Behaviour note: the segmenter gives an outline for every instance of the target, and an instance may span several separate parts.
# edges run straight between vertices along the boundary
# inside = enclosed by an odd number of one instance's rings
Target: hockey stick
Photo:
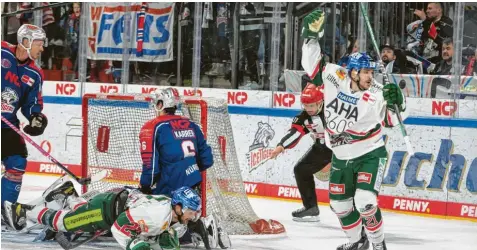
[[[67,168],[63,165],[47,152],[40,146],[29,137],[22,132],[11,123],[5,118],[2,115],[1,120],[6,124],[24,139],[33,146],[51,161],[61,168],[63,170],[76,181],[82,185],[86,185],[90,183],[91,182],[95,182],[102,179],[102,178],[106,177],[108,171],[104,170],[99,172],[98,175],[92,175],[91,177],[81,178],[78,177]]]
[[[375,39],[374,33],[371,27],[371,26],[368,15],[363,3],[360,3],[360,8],[362,13],[365,20],[366,26],[371,38],[373,45],[378,57],[378,63],[380,67],[380,69],[383,74],[384,84],[390,84],[390,82],[383,63],[380,53],[379,48]],[[402,121],[402,118],[398,108],[397,104],[394,104],[394,108],[396,112],[397,117],[399,121],[399,125],[401,132],[402,135],[406,145],[408,153],[412,156],[414,153],[410,140],[405,127]]]
[[[70,242],[63,233],[64,232],[60,232],[56,233],[55,238],[55,239],[63,249],[67,250],[76,248],[77,247],[87,243],[107,233],[110,230],[103,230],[95,232],[95,234],[88,238],[81,241],[79,241],[75,243]]]

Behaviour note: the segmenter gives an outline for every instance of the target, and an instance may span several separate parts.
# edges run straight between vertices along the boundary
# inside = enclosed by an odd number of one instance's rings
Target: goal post
[[[140,152],[139,132],[144,123],[156,116],[155,110],[151,105],[152,99],[150,95],[140,94],[85,94],[82,103],[83,128],[81,168],[83,177],[89,176],[97,171],[106,169],[109,175],[101,181],[83,187],[83,192],[92,191],[104,192],[109,189],[126,185],[136,187],[138,186],[142,168],[142,162]],[[213,214],[225,228],[228,233],[234,235],[273,235],[285,233],[285,229],[282,224],[274,220],[265,220],[258,217],[251,206],[246,193],[236,152],[232,129],[226,99],[194,97],[187,96],[182,98],[176,113],[188,117],[200,126],[208,143],[212,149],[214,160],[214,165],[202,173],[201,193],[203,205],[203,216]]]

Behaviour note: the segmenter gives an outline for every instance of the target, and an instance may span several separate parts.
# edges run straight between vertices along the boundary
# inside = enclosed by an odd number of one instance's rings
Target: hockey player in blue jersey
[[[200,185],[202,181],[202,172],[213,165],[213,157],[211,148],[206,141],[200,127],[194,122],[183,116],[175,115],[176,110],[179,103],[179,95],[177,90],[173,88],[169,88],[157,91],[153,99],[153,104],[157,112],[158,116],[144,124],[140,132],[140,150],[143,163],[142,172],[140,180],[140,190],[144,193],[161,194],[170,196],[172,191],[180,187],[185,186],[193,188],[200,192]],[[204,220],[199,220],[195,223],[191,223],[189,226],[192,238],[197,234],[204,243],[204,246],[209,250],[211,245],[208,239],[207,224]],[[202,199],[204,204],[206,199]]]
[[[23,129],[24,132],[32,136],[42,135],[47,125],[47,117],[42,113],[43,105],[42,94],[43,74],[42,70],[35,64],[34,60],[38,59],[42,52],[45,45],[46,34],[43,29],[34,25],[26,24],[20,27],[17,33],[18,45],[15,46],[3,41],[1,43],[1,63],[2,67],[1,74],[1,104],[2,116],[18,128],[20,123],[17,117],[18,109],[29,122]],[[1,198],[2,212],[4,211],[3,207],[6,201],[13,203],[17,201],[21,189],[22,179],[27,163],[28,152],[23,138],[2,121],[1,126],[1,159],[5,169],[1,181]]]
[[[141,191],[145,193],[162,194],[170,196],[171,192],[182,186],[196,187],[202,182],[201,172],[212,166],[213,162],[212,150],[207,143],[199,126],[188,118],[183,116],[175,115],[176,110],[179,103],[179,96],[177,90],[172,88],[168,88],[163,90],[159,90],[154,96],[154,103],[158,116],[144,124],[140,132],[141,155],[143,163],[142,174],[140,180]],[[150,189],[155,184],[156,188]]]

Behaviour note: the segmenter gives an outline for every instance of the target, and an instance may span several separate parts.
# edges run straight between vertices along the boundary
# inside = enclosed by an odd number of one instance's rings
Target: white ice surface
[[[287,235],[280,238],[251,238],[247,239],[232,237],[233,249],[261,249],[265,250],[272,249],[308,249],[331,250],[336,249],[337,245],[347,241],[344,234],[341,230],[339,222],[328,206],[320,206],[321,214],[321,222],[312,224],[306,223],[292,222],[290,213],[301,206],[299,203],[255,198],[249,198],[256,213],[261,217],[267,219],[271,218],[281,222],[286,226]],[[423,250],[447,250],[451,249],[466,250],[477,250],[477,223],[464,221],[427,218],[384,212],[383,216],[388,249]],[[61,249],[56,242],[32,242],[35,236],[34,234],[26,234],[2,233],[1,240],[1,249]],[[23,202],[27,202],[40,196],[43,190],[57,178],[55,177],[32,175],[26,175],[19,200]],[[76,249],[120,249],[110,238],[85,245]]]

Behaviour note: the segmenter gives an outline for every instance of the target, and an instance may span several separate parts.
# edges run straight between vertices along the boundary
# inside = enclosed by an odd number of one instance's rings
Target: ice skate
[[[373,242],[372,246],[373,244],[373,250],[387,250],[386,243],[385,245],[385,240],[382,241],[382,242],[375,244]]]
[[[4,202],[4,207],[2,211],[2,215],[4,218],[8,226],[15,230],[19,230],[23,229],[26,225],[26,210],[29,210],[33,208],[33,206],[25,205],[17,202],[12,204],[11,202],[7,201]]]
[[[367,250],[369,247],[369,242],[366,234],[364,228],[362,230],[362,236],[360,240],[354,243],[348,243],[341,245],[336,249],[338,250]],[[375,247],[374,249],[376,249]]]
[[[201,244],[199,242],[203,242],[205,248],[207,249],[211,249],[211,245],[209,241],[209,234],[207,229],[202,219],[200,219],[195,222],[189,222],[188,226],[191,234],[192,242],[196,247]]]
[[[308,209],[307,209],[304,207],[301,208],[293,212],[292,213],[293,219],[294,221],[303,222],[316,222],[320,221],[319,216],[319,208],[316,206]]]
[[[50,202],[55,200],[61,203],[65,201],[68,196],[73,195],[78,196],[71,181],[68,181],[63,184],[57,188],[56,188],[49,193],[45,196],[45,200],[46,202]]]

